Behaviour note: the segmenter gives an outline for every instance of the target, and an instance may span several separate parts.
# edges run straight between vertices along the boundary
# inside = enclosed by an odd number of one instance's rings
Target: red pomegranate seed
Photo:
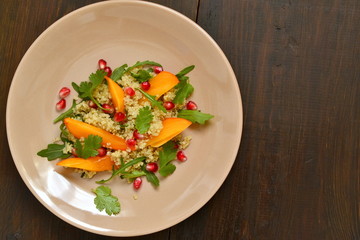
[[[94,102],[90,100],[88,103],[88,106],[91,108],[97,109],[98,107]]]
[[[102,107],[108,110],[103,110],[104,113],[113,114],[115,110],[113,106],[109,104],[103,104]]]
[[[157,74],[163,71],[163,68],[159,66],[154,66],[153,69],[156,74]]]
[[[107,63],[104,59],[100,59],[98,62],[98,65],[100,70],[104,70],[107,65]]]
[[[134,139],[129,139],[125,141],[127,142],[126,143],[128,147],[132,150],[134,150],[136,145],[136,140]]]
[[[74,148],[72,148],[71,154],[75,157],[77,157],[78,156],[76,152],[76,149]]]
[[[118,113],[115,113],[114,117],[114,121],[119,122],[124,122],[122,121],[126,120],[126,114],[125,114],[121,112],[116,112]]]
[[[66,87],[63,87],[59,92],[59,96],[60,98],[64,98],[68,96],[70,93],[70,89]]]
[[[175,149],[179,149],[179,146],[176,142],[174,146]]]
[[[135,190],[138,190],[141,186],[142,182],[142,178],[141,177],[137,177],[137,179],[136,177],[133,183],[133,186]]]
[[[147,171],[152,172],[156,172],[158,170],[158,166],[157,163],[153,162],[149,162],[151,163],[147,163],[146,168]]]
[[[178,151],[177,155],[177,159],[181,162],[183,162],[187,160],[187,157],[183,151]]]
[[[143,134],[141,134],[137,131],[139,130],[135,130],[133,133],[133,137],[136,139],[143,140],[141,139],[145,139],[146,136]]]
[[[107,66],[108,67],[105,67],[104,71],[106,72],[108,77],[111,77],[112,71],[112,69],[111,68]]]
[[[141,83],[141,87],[144,91],[149,90],[151,85],[150,84],[147,80],[146,82]]]
[[[186,105],[186,109],[189,110],[197,110],[197,104],[195,102],[191,101],[189,101]]]
[[[175,106],[176,105],[172,102],[168,101],[169,102],[164,102],[163,105],[164,106],[166,110],[170,110],[174,108]]]
[[[106,156],[107,152],[106,148],[102,147],[98,149],[97,148],[98,154],[97,156],[102,157]]]
[[[125,88],[125,93],[131,97],[135,95],[135,92],[133,88],[129,87]]]
[[[56,109],[59,111],[64,109],[66,106],[66,100],[65,99],[61,99],[56,105]]]

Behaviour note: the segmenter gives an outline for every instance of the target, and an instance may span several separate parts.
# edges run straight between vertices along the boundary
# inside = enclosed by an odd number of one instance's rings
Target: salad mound
[[[187,74],[194,69],[193,65],[185,68],[175,75],[169,72],[164,71],[161,64],[151,61],[138,62],[132,66],[125,64],[113,70],[108,66],[105,60],[100,59],[98,63],[99,67],[95,73],[91,73],[88,81],[84,81],[79,84],[73,82],[72,86],[79,96],[73,100],[71,107],[54,120],[54,124],[60,122],[60,137],[37,154],[50,160],[60,159],[57,165],[73,169],[84,178],[92,178],[97,172],[110,171],[109,178],[95,182],[101,185],[116,177],[127,180],[136,190],[140,188],[144,178],[154,186],[160,186],[158,175],[166,177],[175,172],[176,166],[171,162],[176,159],[181,162],[187,161],[187,157],[184,151],[189,145],[191,140],[190,136],[182,136],[182,132],[194,123],[203,124],[214,116],[199,111],[195,102],[187,100],[194,91]],[[100,211],[105,210],[108,215],[120,213],[120,204],[115,196],[111,196],[111,190],[106,186],[102,185],[92,191],[97,195],[94,202]],[[65,87],[60,90],[59,95],[61,99],[55,107],[60,111],[66,107],[66,98],[70,93],[70,89]]]

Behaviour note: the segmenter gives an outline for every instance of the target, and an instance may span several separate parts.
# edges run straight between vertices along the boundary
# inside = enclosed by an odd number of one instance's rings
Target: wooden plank
[[[242,94],[244,109],[244,129],[241,147],[235,164],[228,178],[220,190],[208,204],[188,220],[174,227],[171,232],[171,239],[359,239],[359,196],[360,97],[360,43],[360,1],[325,0],[311,1],[287,0],[271,1],[251,0],[200,0],[198,22],[218,43],[228,57],[235,71]]]

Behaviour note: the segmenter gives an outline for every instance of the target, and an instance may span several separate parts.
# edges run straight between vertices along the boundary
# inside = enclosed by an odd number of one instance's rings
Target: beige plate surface
[[[62,18],[46,30],[31,46],[20,63],[14,77],[8,98],[7,113],[7,129],[9,144],[15,164],[24,182],[40,202],[58,217],[75,226],[88,231],[104,235],[117,236],[132,236],[152,233],[172,226],[185,219],[202,207],[215,193],[224,181],[234,162],[240,142],[242,127],[242,109],[240,93],[233,70],[222,51],[206,32],[189,19],[171,9],[148,2],[132,1],[109,1],[90,5],[75,11]],[[90,180],[82,179],[71,171],[56,166],[54,161],[49,162],[35,154],[59,135],[59,125],[52,124],[52,120],[59,114],[54,109],[59,89],[64,86],[71,87],[71,82],[79,82],[87,79],[90,73],[95,71],[99,58],[103,58],[114,68],[125,63],[132,65],[138,60],[151,60],[162,63],[166,70],[175,73],[187,66],[194,64],[197,68],[189,74],[191,82],[196,89],[192,97],[203,112],[211,113],[216,116],[206,126],[193,126],[184,134],[193,136],[192,144],[186,151],[189,161],[180,164],[176,162],[177,169],[173,175],[165,179],[160,179],[160,187],[156,190],[146,181],[138,192],[134,192],[131,185],[117,179],[110,183],[114,195],[119,197],[122,209],[119,215],[110,217],[96,209],[93,203],[94,196],[91,190],[97,187],[95,180],[102,179],[109,174],[100,175]],[[68,101],[68,106],[75,95],[73,92]],[[132,199],[134,194],[138,196],[137,200]]]

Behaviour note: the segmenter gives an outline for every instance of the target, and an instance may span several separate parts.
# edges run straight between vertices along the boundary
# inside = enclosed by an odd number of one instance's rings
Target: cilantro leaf
[[[105,183],[109,181],[115,176],[121,174],[126,174],[125,169],[129,167],[145,160],[147,158],[145,157],[141,157],[134,159],[128,162],[122,166],[117,170],[113,171],[112,175],[108,179],[104,180],[96,181],[96,183],[101,184]]]
[[[93,190],[93,192],[97,195],[94,199],[94,203],[99,211],[101,211],[105,210],[105,211],[109,216],[118,214],[119,213],[121,209],[120,204],[117,197],[111,195],[111,189],[108,187],[104,186],[100,186]]]
[[[152,106],[155,106],[165,113],[166,113],[166,109],[165,108],[160,101],[157,101],[154,96],[152,96],[142,90],[138,88],[135,89],[139,91],[150,101],[150,102]]]
[[[57,122],[61,121],[67,117],[68,117],[73,114],[73,109],[74,109],[76,105],[76,101],[74,99],[72,105],[66,112],[65,112],[58,116],[53,122],[53,123],[57,123]]]
[[[140,132],[138,133],[143,134],[147,132],[150,127],[150,124],[153,119],[153,114],[152,116],[150,108],[151,107],[148,106],[144,107],[139,110],[139,114],[137,116],[135,120],[135,128]]]
[[[102,70],[98,70],[94,73],[90,74],[89,78],[90,82],[82,82],[81,81],[80,86],[73,82],[72,85],[74,89],[78,92],[78,96],[83,99],[89,99],[93,101],[99,108],[103,109],[101,105],[99,103],[93,96],[93,92],[103,81],[103,80],[107,73]]]
[[[76,150],[76,154],[81,158],[87,159],[87,158],[96,156],[98,153],[97,148],[98,150],[101,146],[102,138],[99,136],[93,135],[89,135],[88,137],[84,139],[84,143],[82,145],[81,142],[78,140],[76,141],[74,146]]]
[[[143,171],[146,173],[146,177],[147,181],[151,183],[153,186],[158,187],[159,185],[159,180],[156,175],[152,172],[150,172],[146,170]]]
[[[178,113],[177,117],[186,119],[194,123],[205,124],[206,121],[212,119],[214,116],[210,114],[199,112],[201,111],[195,110],[182,110]]]
[[[159,170],[159,174],[164,177],[166,177],[171,174],[176,170],[176,166],[174,164],[170,163],[168,164]]]
[[[64,154],[63,151],[65,144],[48,144],[47,148],[42,150],[37,153],[38,156],[45,157],[49,160],[48,161],[54,160],[59,158],[63,159],[71,156],[71,154]]]
[[[177,89],[175,97],[173,101],[176,104],[183,104],[185,100],[186,99],[193,93],[194,89],[194,87],[187,81],[189,80],[184,80],[179,82],[175,87]]]
[[[116,81],[122,78],[123,74],[126,72],[126,68],[129,66],[126,64],[123,65],[117,68],[113,71],[111,76],[110,78],[114,81]]]
[[[162,150],[159,153],[159,165],[160,169],[165,166],[171,161],[175,159],[177,153],[177,149],[175,148],[175,144],[173,141],[169,141],[162,146]]]
[[[131,74],[138,82],[142,83],[148,81],[151,77],[152,79],[152,76],[148,71],[141,69],[136,73],[131,73]]]
[[[148,61],[137,62],[132,66],[127,69],[126,72],[128,72],[137,67],[145,65],[157,66],[162,67],[162,65],[156,62],[147,60]]]
[[[195,65],[190,65],[192,66],[189,66],[183,69],[178,73],[177,72],[176,77],[180,78],[184,76],[190,72],[195,68]]]

